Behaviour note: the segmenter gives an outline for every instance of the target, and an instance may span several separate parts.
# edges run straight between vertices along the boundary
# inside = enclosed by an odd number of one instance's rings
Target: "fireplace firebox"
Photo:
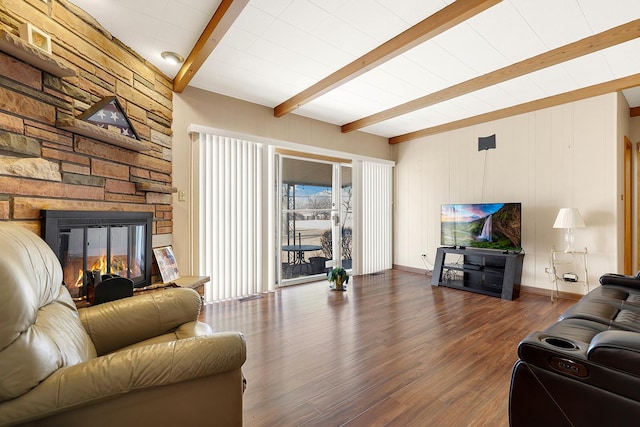
[[[84,211],[41,210],[43,238],[53,250],[62,265],[64,283],[75,300],[86,299],[88,284],[87,271],[99,270],[103,274],[113,274],[132,279],[135,287],[144,287],[151,283],[152,257],[152,230],[153,214],[149,212]]]

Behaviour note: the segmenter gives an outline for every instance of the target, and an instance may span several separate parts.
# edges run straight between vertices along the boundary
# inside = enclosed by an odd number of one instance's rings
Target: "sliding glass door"
[[[279,163],[279,210],[281,219],[278,229],[278,238],[280,262],[279,284],[292,284],[317,278],[324,275],[331,266],[344,264],[348,268],[345,257],[351,257],[352,250],[351,231],[351,168],[336,161],[305,158],[287,155],[278,155]]]

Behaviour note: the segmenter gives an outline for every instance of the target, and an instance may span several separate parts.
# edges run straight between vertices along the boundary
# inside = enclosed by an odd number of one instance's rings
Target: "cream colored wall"
[[[545,269],[549,264],[549,252],[553,246],[562,248],[562,231],[551,228],[560,207],[579,207],[588,228],[576,230],[576,247],[587,246],[589,253],[589,279],[594,286],[602,273],[619,271],[622,260],[620,237],[619,198],[621,182],[617,169],[621,153],[616,147],[620,125],[617,113],[619,100],[615,93],[598,97],[402,143],[395,146],[394,264],[418,268],[425,267],[419,253],[425,253],[431,265],[440,242],[440,205],[446,203],[503,202],[522,202],[522,241],[525,254],[522,285],[550,289],[550,282]],[[477,152],[477,137],[496,134],[497,149]],[[562,283],[560,291],[580,293],[584,290]]]
[[[572,206],[580,208],[588,228],[576,230],[576,246],[588,246],[590,281],[595,285],[600,274],[622,270],[622,205],[620,199],[622,179],[617,166],[622,164],[622,144],[616,143],[627,131],[634,143],[640,140],[640,120],[624,120],[625,101],[615,93],[391,146],[384,139],[363,133],[342,134],[337,126],[294,115],[274,119],[272,109],[189,87],[183,93],[174,95],[173,183],[178,189],[186,192],[184,202],[174,198],[174,247],[182,272],[191,273],[190,234],[190,145],[186,127],[193,124],[395,161],[394,240],[394,264],[417,268],[425,267],[419,253],[426,253],[429,266],[433,261],[440,237],[439,211],[441,203],[520,201],[523,205],[523,247],[526,252],[522,285],[548,289],[551,285],[543,268],[549,265],[549,249],[562,246],[562,231],[551,228],[559,207]],[[477,152],[477,137],[497,134],[497,149]],[[580,293],[569,284],[561,284],[561,291]]]
[[[192,196],[189,191],[191,171],[190,160],[190,150],[191,146],[187,131],[189,125],[200,125],[259,137],[291,142],[369,157],[392,160],[393,150],[386,139],[361,132],[343,134],[338,126],[292,114],[279,118],[274,118],[272,109],[194,88],[188,87],[181,93],[174,94],[173,127],[173,185],[179,189],[179,193],[174,196],[174,223],[173,246],[180,270],[182,274],[193,274],[193,258],[190,250],[192,242],[190,201]],[[185,201],[180,201],[178,195],[181,191],[185,191]]]

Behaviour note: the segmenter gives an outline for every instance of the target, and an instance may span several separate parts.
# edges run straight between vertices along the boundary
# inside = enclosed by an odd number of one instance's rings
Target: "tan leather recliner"
[[[209,326],[197,320],[201,306],[200,296],[191,289],[178,288],[132,297],[78,310],[62,281],[61,266],[53,252],[39,236],[16,224],[0,221],[0,425],[61,426],[242,426],[243,377],[241,368],[246,359],[246,342],[239,332],[212,333]]]

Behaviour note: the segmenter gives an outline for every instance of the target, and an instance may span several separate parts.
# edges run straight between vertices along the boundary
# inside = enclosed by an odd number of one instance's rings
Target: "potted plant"
[[[346,286],[345,286],[348,282],[349,276],[346,270],[342,267],[334,267],[328,271],[327,276],[327,280],[330,282],[335,282],[335,286],[331,288],[338,291],[346,291]]]

